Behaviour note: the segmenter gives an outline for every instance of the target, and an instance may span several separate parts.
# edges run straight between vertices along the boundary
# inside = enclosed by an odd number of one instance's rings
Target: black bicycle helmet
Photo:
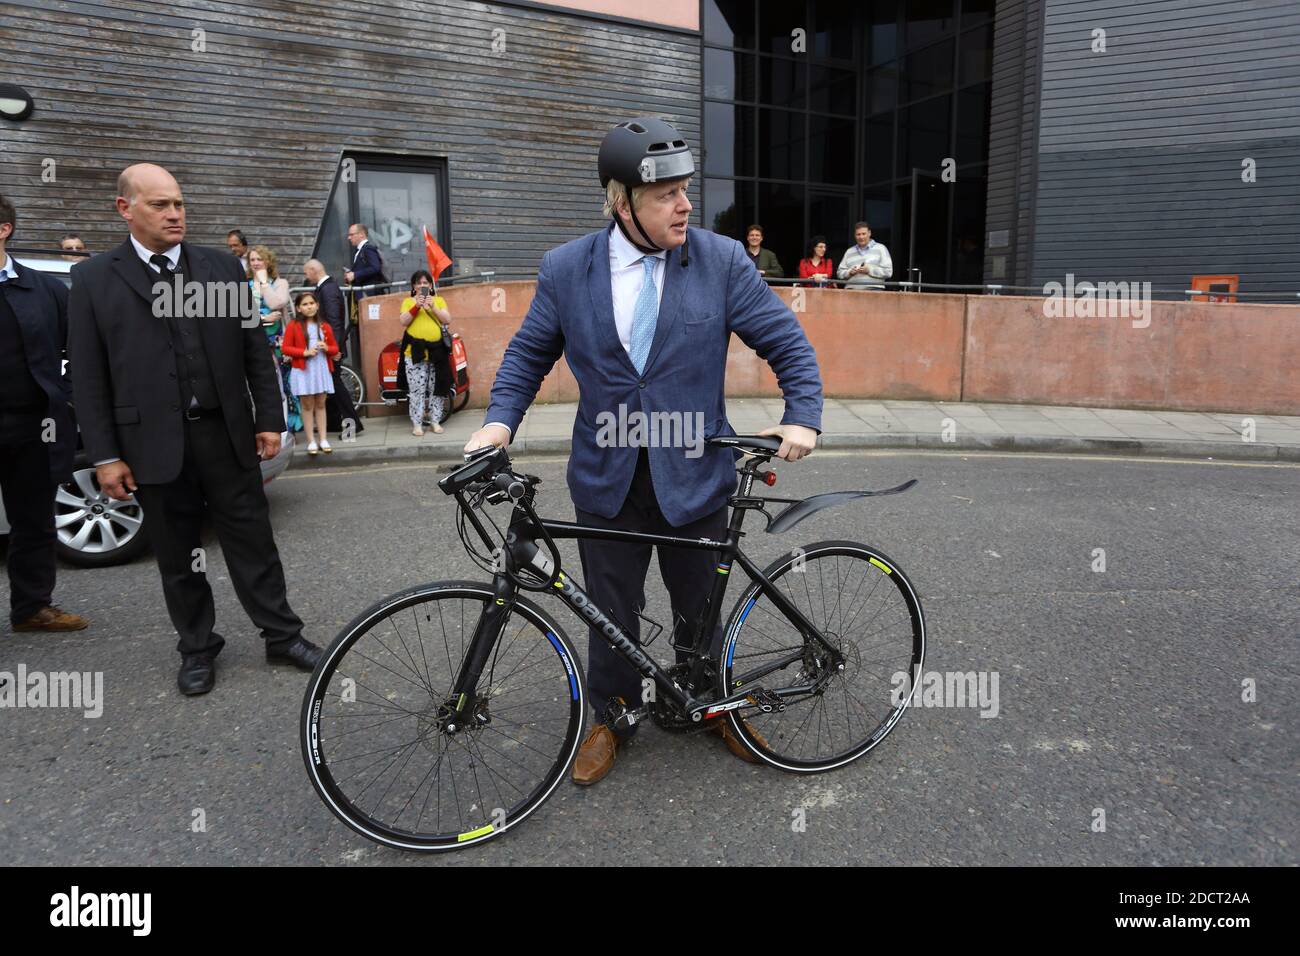
[[[685,141],[672,125],[652,117],[640,117],[618,124],[604,136],[598,154],[598,170],[602,187],[607,187],[611,180],[621,183],[629,193],[629,206],[632,220],[643,237],[649,240],[630,203],[630,190],[637,186],[680,179],[693,175],[695,170],[691,152]],[[646,252],[662,251],[652,241],[648,246],[629,234],[621,221],[615,216],[616,225],[634,245]],[[683,246],[681,260],[684,267],[688,262],[686,250]]]
[[[618,124],[606,134],[599,149],[598,164],[601,186],[606,187],[612,178],[628,188],[691,176],[695,171],[690,149],[676,129],[664,121],[650,117],[641,117]]]

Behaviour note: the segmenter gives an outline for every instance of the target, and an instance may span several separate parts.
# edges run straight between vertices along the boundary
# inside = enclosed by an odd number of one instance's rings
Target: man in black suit
[[[16,227],[15,207],[0,195],[0,488],[10,529],[7,569],[10,586],[10,618],[14,631],[71,631],[86,628],[87,620],[51,605],[56,576],[55,490],[59,482],[71,479],[76,433],[69,410],[70,387],[62,372],[67,326],[67,291],[61,282],[18,264],[6,252],[6,243]]]
[[[368,240],[368,228],[360,223],[349,226],[347,237],[354,250],[350,268],[345,273],[345,281],[352,286],[365,286],[388,281],[383,271],[382,257],[377,247]],[[354,299],[359,300],[369,294],[382,294],[383,289],[367,291],[358,291],[354,293]]]
[[[342,432],[346,422],[351,421],[354,436],[364,430],[351,396],[341,376],[341,364],[348,354],[348,342],[346,316],[346,305],[343,294],[337,283],[326,271],[323,263],[316,259],[309,259],[304,266],[304,272],[307,283],[315,287],[322,315],[331,328],[341,351],[334,363],[333,381],[334,391],[326,400],[327,431]]]
[[[120,500],[133,491],[142,505],[183,660],[177,686],[186,695],[207,693],[215,683],[215,658],[225,643],[216,631],[213,597],[204,572],[199,530],[206,506],[217,532],[237,596],[265,639],[267,660],[313,670],[321,651],[302,637],[303,622],[288,606],[284,574],[272,533],[258,462],[278,453],[284,421],[278,372],[237,260],[226,252],[185,244],[185,211],[180,186],[166,170],[150,163],[129,166],[118,179],[117,208],[131,230],[128,240],[115,249],[73,267],[69,312],[69,349],[77,413],[86,450],[104,492]],[[184,309],[174,290],[184,287]]]

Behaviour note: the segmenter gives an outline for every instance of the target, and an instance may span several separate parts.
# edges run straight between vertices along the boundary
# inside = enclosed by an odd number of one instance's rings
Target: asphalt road
[[[457,864],[473,863],[1296,864],[1299,815],[1300,466],[938,453],[820,454],[797,466],[784,465],[774,493],[789,496],[921,479],[905,495],[853,503],[812,518],[787,536],[749,534],[749,553],[767,560],[796,544],[842,536],[876,544],[908,572],[923,597],[930,637],[926,671],[986,671],[1000,677],[997,717],[969,708],[914,707],[869,758],[830,774],[801,778],[739,762],[714,736],[676,737],[647,726],[602,783],[584,790],[564,782],[547,805],[503,839],[463,853],[424,858],[373,846],[335,820],[309,786],[296,741],[305,674],[264,666],[259,638],[239,608],[215,545],[209,560],[226,647],[213,694],[186,700],[174,688],[178,657],[152,559],[105,570],[61,569],[57,600],[94,621],[90,630],[65,636],[0,634],[0,671],[103,671],[105,704],[99,719],[66,710],[0,709],[0,841],[7,864]],[[292,601],[315,641],[325,644],[360,610],[385,594],[430,579],[482,576],[462,554],[431,465],[288,472],[267,489]],[[531,459],[528,469],[543,475],[542,512],[571,518],[561,460]],[[667,599],[653,566],[647,614],[663,612]],[[586,637],[570,616],[559,617],[582,650]],[[1106,571],[1093,571],[1097,548],[1105,549]],[[1248,679],[1257,699],[1242,701]]]

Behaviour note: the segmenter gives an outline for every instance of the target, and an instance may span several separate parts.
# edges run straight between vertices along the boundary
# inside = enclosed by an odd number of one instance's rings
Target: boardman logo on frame
[[[51,898],[50,924],[54,927],[70,928],[89,927],[130,927],[134,936],[148,936],[151,931],[151,893],[81,893],[78,886],[73,885],[69,893],[56,893]]]

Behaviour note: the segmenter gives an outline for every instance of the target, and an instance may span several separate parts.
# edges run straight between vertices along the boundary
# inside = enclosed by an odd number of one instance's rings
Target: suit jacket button
[[[643,380],[639,382],[639,388],[644,389],[646,386],[646,382]]]
[[[171,406],[171,410],[174,411],[179,411],[179,404],[175,403],[174,402]]]

